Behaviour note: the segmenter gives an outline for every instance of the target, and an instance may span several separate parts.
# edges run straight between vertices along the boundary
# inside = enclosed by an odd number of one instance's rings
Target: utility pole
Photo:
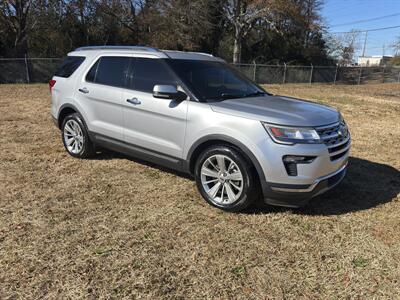
[[[363,58],[365,56],[365,52],[366,46],[367,41],[368,31],[365,31],[365,38],[363,47],[362,56]]]

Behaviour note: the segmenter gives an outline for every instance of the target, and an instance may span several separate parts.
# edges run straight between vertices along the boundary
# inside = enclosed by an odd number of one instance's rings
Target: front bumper
[[[262,183],[262,188],[264,197],[264,201],[268,204],[272,205],[290,207],[298,207],[305,206],[311,198],[315,197],[325,192],[339,184],[345,176],[347,167],[347,161],[340,169],[328,175],[316,179],[312,184],[308,185],[281,184],[265,182]]]

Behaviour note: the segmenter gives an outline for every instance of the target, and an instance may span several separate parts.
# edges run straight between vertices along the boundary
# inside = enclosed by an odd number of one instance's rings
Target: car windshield
[[[264,95],[266,92],[248,79],[234,68],[223,62],[211,61],[173,59],[175,60],[167,60],[169,64],[175,72],[200,101],[220,101],[226,99],[250,97]]]

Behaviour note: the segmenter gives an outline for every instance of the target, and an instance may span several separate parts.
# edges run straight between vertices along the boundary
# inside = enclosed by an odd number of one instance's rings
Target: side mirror
[[[157,98],[166,99],[175,99],[177,96],[178,98],[179,93],[176,87],[177,86],[169,85],[155,85],[153,89],[153,97]]]

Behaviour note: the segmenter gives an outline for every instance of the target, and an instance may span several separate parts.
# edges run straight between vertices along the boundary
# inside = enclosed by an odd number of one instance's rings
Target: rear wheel
[[[222,145],[209,148],[202,153],[196,163],[195,170],[195,177],[198,189],[205,200],[212,205],[221,209],[234,212],[245,209],[255,201],[258,195],[257,181],[251,165],[242,155],[239,151],[231,147]]]
[[[87,158],[93,156],[95,152],[94,150],[94,146],[90,139],[87,131],[81,116],[77,113],[73,113],[65,117],[62,124],[61,128],[62,134],[62,140],[65,148],[70,155],[74,157],[81,158]]]

